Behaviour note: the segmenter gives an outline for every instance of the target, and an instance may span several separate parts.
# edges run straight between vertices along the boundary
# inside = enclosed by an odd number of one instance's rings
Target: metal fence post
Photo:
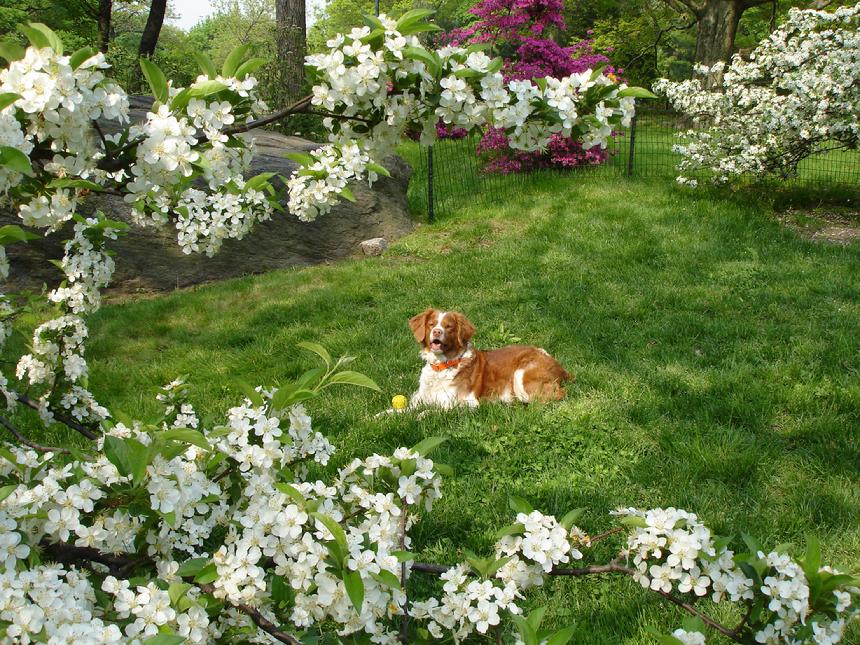
[[[633,168],[635,149],[637,116],[634,114],[631,124],[630,131],[630,140],[627,167],[627,177],[633,177]]]
[[[434,206],[433,166],[433,147],[432,145],[427,148],[427,192],[428,214],[428,222],[432,223],[435,219]]]
[[[375,0],[375,15],[378,17],[380,13],[380,0]]]

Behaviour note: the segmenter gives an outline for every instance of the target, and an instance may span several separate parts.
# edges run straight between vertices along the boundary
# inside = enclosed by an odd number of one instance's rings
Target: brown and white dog
[[[544,350],[534,346],[514,345],[487,351],[476,351],[469,342],[475,332],[473,324],[461,313],[429,309],[409,319],[409,325],[417,342],[422,346],[421,356],[427,361],[421,372],[418,391],[411,398],[410,407],[433,405],[448,408],[458,405],[477,406],[479,401],[494,400],[509,402],[517,400],[522,402],[556,400],[562,399],[566,393],[561,384],[571,378],[561,365]]]

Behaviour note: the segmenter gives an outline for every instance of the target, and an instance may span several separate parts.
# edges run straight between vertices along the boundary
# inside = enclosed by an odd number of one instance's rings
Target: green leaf
[[[234,76],[241,63],[245,58],[252,46],[251,42],[235,47],[226,58],[222,67],[222,76],[228,78]]]
[[[92,181],[81,179],[61,178],[57,178],[48,183],[48,187],[55,188],[72,188],[88,190],[94,192],[99,192],[103,190],[102,186]]]
[[[251,58],[240,65],[236,71],[235,77],[243,81],[248,75],[252,74],[269,61],[267,59],[261,58]]]
[[[0,228],[0,245],[4,245],[16,242],[25,242],[29,240],[38,239],[37,235],[28,232],[16,225],[6,225],[1,227]]]
[[[209,56],[201,52],[195,52],[193,56],[201,71],[204,74],[212,80],[218,76],[217,71],[212,61]]]
[[[821,565],[821,558],[820,545],[818,539],[813,535],[809,535],[807,539],[807,547],[805,556],[801,563],[802,567],[807,578],[812,578],[817,576]]]
[[[759,552],[764,552],[764,550],[759,542],[755,538],[750,535],[746,533],[741,533],[741,537],[744,542],[752,555],[756,557]]]
[[[29,27],[43,34],[49,45],[58,55],[63,55],[63,44],[61,40],[54,31],[42,23],[30,23]]]
[[[194,445],[205,450],[210,450],[211,446],[205,437],[200,431],[189,428],[174,428],[163,432],[159,435],[162,440],[171,440]]]
[[[331,376],[328,382],[330,384],[347,384],[370,389],[381,393],[381,388],[370,378],[358,372],[347,370],[335,374]]]
[[[70,57],[69,63],[73,70],[77,69],[86,61],[98,53],[93,47],[84,47],[83,48],[76,50]]]
[[[536,631],[524,617],[512,613],[511,618],[516,626],[525,645],[538,645],[539,642]]]
[[[309,515],[321,523],[332,535],[336,544],[340,546],[344,554],[348,552],[347,539],[342,527],[331,517],[321,513],[314,512]]]
[[[629,515],[621,518],[619,522],[625,526],[632,528],[643,528],[647,527],[647,523],[644,517],[636,515]]]
[[[414,554],[410,552],[406,551],[393,551],[389,554],[397,558],[400,563],[409,561],[414,560]]]
[[[527,620],[530,626],[537,632],[539,629],[544,616],[546,611],[546,606],[542,606],[535,609],[528,615]]]
[[[26,53],[26,49],[14,41],[8,40],[6,41],[0,41],[0,56],[9,63],[22,59]]]
[[[262,172],[252,177],[245,182],[244,189],[246,191],[250,189],[259,190],[276,174],[272,172]]]
[[[180,582],[174,582],[169,585],[168,592],[171,604],[175,606],[192,586],[191,584]]]
[[[265,404],[265,399],[261,393],[244,381],[237,381],[236,385],[241,391],[251,402],[256,407],[263,407]]]
[[[10,92],[4,92],[0,94],[0,111],[11,105],[20,98],[21,98],[19,94],[14,93]]]
[[[509,496],[509,506],[514,512],[529,514],[534,510],[530,503],[523,498],[518,496]]]
[[[304,505],[306,500],[303,494],[290,484],[283,482],[275,482],[275,488],[295,501],[299,506]]]
[[[433,23],[416,23],[405,27],[400,31],[402,35],[407,36],[425,32],[435,32],[442,31],[442,28]]]
[[[316,354],[323,360],[327,367],[331,368],[332,362],[332,358],[328,351],[320,344],[308,341],[303,341],[296,344],[301,348]]]
[[[51,47],[50,42],[45,34],[39,30],[35,29],[33,25],[29,24],[30,25],[18,25],[17,28],[28,40],[32,46],[39,49]]]
[[[15,148],[7,146],[0,146],[0,164],[20,173],[26,175],[32,175],[32,170],[30,160],[27,155]]]
[[[397,589],[401,588],[401,581],[395,574],[390,571],[382,568],[379,573],[371,573],[372,577],[379,582],[389,587]]]
[[[363,602],[365,593],[364,583],[358,571],[344,571],[343,580],[348,595],[358,614],[362,613]]]
[[[582,515],[586,509],[583,507],[577,508],[570,511],[561,519],[560,523],[568,532],[575,525],[577,521]]]
[[[151,89],[156,100],[162,103],[167,103],[168,99],[168,88],[166,78],[163,72],[157,65],[147,58],[141,58],[139,62],[142,71]]]
[[[433,467],[436,472],[444,477],[453,477],[455,473],[453,468],[446,464],[434,462],[434,466]]]
[[[187,89],[189,98],[200,98],[207,97],[222,91],[229,87],[225,84],[216,80],[207,80],[195,84]]]
[[[308,387],[313,383],[317,382],[325,373],[324,368],[312,368],[301,375],[296,381],[295,386],[303,388]]]
[[[217,569],[214,563],[210,563],[200,570],[194,577],[194,581],[200,584],[207,584],[212,582],[218,578]]]
[[[575,630],[575,626],[569,626],[556,632],[545,641],[545,645],[564,645],[570,641],[574,634]]]
[[[10,463],[14,468],[20,472],[24,472],[22,466],[16,461],[14,456],[11,451],[4,447],[5,446],[0,446],[0,456]]]
[[[390,172],[383,166],[379,164],[371,162],[367,164],[367,169],[381,176],[387,177],[391,176]]]
[[[294,595],[292,590],[281,575],[272,575],[271,595],[276,604],[286,603],[290,603],[293,601]]]
[[[419,8],[415,9],[411,9],[402,15],[397,22],[397,30],[402,32],[402,28],[418,23],[422,21],[436,13],[435,10],[423,8]]]
[[[351,190],[347,187],[343,187],[339,193],[339,195],[350,202],[355,203],[356,199],[354,195]]]
[[[629,87],[619,91],[617,96],[620,98],[630,97],[648,99],[655,99],[659,97],[643,87]]]
[[[12,484],[4,486],[0,489],[0,502],[1,502],[10,496],[17,488],[19,484]]]
[[[496,539],[500,539],[506,536],[511,535],[517,535],[523,533],[525,529],[523,524],[519,523],[516,523],[502,528],[495,535]]]
[[[104,441],[104,453],[107,459],[113,463],[122,475],[131,476],[134,485],[138,485],[143,477],[151,456],[149,447],[132,438],[123,438],[107,435]]]
[[[411,450],[425,457],[437,447],[448,440],[447,437],[432,436],[434,437],[428,437],[419,442],[412,447]]]
[[[308,166],[313,164],[317,161],[313,156],[308,153],[302,152],[295,152],[291,153],[287,153],[283,156],[288,159],[289,159],[302,166]]]
[[[210,561],[210,558],[200,557],[187,560],[182,563],[177,571],[177,575],[181,577],[188,577],[195,576],[201,572],[207,565]]]
[[[435,54],[421,47],[410,46],[403,49],[403,53],[404,57],[424,63],[429,73],[433,76],[438,76],[441,70],[441,62]]]

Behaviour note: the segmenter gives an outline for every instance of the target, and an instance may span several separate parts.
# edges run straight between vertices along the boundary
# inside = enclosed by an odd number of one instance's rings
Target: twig
[[[108,159],[113,160],[114,156],[109,148],[108,143],[104,134],[97,120],[93,118],[92,123],[93,127],[97,133],[102,143],[105,154]]]
[[[284,108],[258,120],[239,125],[223,130],[222,134],[229,135],[241,133],[270,124],[292,114],[297,113],[307,105],[313,97],[309,95],[290,105]]]
[[[58,447],[43,446],[35,443],[29,440],[6,419],[4,417],[0,417],[0,423],[4,427],[21,443],[39,452],[66,453],[70,453],[70,451],[66,449]]]
[[[625,531],[625,527],[617,527],[612,529],[611,529],[592,537],[588,538],[587,543],[590,544],[599,541],[608,537],[615,534]]]
[[[258,610],[246,604],[239,604],[229,603],[233,606],[250,617],[257,627],[264,631],[280,642],[287,643],[291,645],[301,645],[300,641],[290,634],[280,629],[273,623],[260,614]],[[198,584],[200,589],[206,593],[214,594],[216,588],[211,584]]]
[[[89,439],[94,440],[99,436],[85,426],[64,415],[53,410],[49,410],[55,419]],[[25,395],[21,394],[15,393],[17,400],[26,406],[38,411],[42,408],[34,401]]]
[[[718,631],[728,638],[735,642],[742,643],[744,642],[734,631],[713,620],[690,604],[681,599],[661,590],[656,590],[657,593],[670,602],[683,609],[689,613],[701,619],[705,624]]]

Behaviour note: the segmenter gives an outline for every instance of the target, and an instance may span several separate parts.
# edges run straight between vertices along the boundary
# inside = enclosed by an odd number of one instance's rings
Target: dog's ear
[[[417,343],[424,343],[426,336],[426,330],[428,317],[435,311],[431,308],[428,308],[427,310],[409,319],[409,325]]]
[[[474,325],[461,313],[457,313],[456,316],[458,333],[458,337],[461,346],[465,347],[466,345],[476,332]]]

